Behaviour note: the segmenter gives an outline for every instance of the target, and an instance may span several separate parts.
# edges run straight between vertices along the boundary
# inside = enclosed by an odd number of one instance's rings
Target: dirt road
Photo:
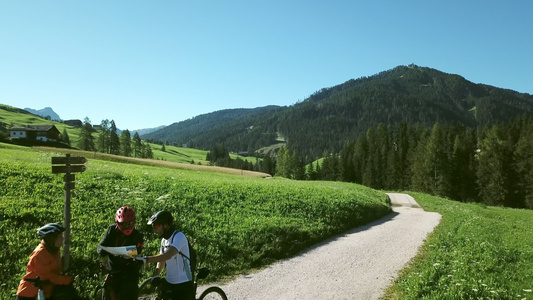
[[[425,212],[410,195],[403,194],[389,194],[394,211],[382,219],[344,233],[315,246],[294,257],[275,264],[257,273],[242,275],[230,282],[221,286],[231,300],[251,299],[255,300],[272,299],[378,299],[397,274],[415,255],[427,235],[439,223],[441,216],[436,213]]]

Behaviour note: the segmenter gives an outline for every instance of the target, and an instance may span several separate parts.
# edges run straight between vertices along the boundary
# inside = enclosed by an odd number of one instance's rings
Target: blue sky
[[[303,100],[317,90],[412,63],[462,76],[471,81],[533,94],[533,2],[528,0],[506,1],[368,1],[344,0],[328,1],[298,0],[158,1],[116,0],[110,1],[0,0],[0,103],[22,108],[40,109],[50,105],[63,119],[90,119],[93,124],[99,124],[104,119],[114,120],[118,128],[131,130],[172,124],[202,114],[228,108],[251,108],[269,105],[289,106]]]

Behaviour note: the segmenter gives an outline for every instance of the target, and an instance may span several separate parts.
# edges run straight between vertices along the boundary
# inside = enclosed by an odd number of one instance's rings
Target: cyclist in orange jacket
[[[41,242],[31,254],[27,266],[26,272],[18,287],[15,300],[23,300],[36,299],[39,289],[29,282],[24,280],[26,278],[33,279],[38,277],[42,280],[47,282],[43,287],[44,294],[47,299],[60,296],[64,299],[78,299],[77,293],[72,285],[73,278],[61,274],[62,269],[60,249],[63,243],[63,233],[65,229],[61,224],[55,223],[49,223],[36,230],[40,239],[41,237]]]

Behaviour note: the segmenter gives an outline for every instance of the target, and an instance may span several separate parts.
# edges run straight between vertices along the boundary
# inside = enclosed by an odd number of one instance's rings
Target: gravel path
[[[428,233],[439,223],[441,215],[424,211],[411,196],[404,194],[394,194],[389,194],[393,208],[393,212],[381,219],[361,227],[355,228],[317,245],[301,253],[296,257],[282,261],[256,273],[238,276],[235,280],[221,286],[230,300],[253,299],[253,300],[272,299],[378,299],[397,274],[416,254]]]

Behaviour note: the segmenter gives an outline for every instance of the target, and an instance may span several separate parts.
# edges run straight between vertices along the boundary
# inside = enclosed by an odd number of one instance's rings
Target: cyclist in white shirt
[[[188,241],[184,234],[175,229],[172,214],[167,211],[159,211],[150,218],[147,225],[153,225],[153,229],[162,239],[161,243],[160,254],[152,256],[138,257],[136,259],[145,261],[145,263],[157,263],[156,274],[158,276],[166,265],[166,279],[163,283],[164,298],[171,300],[195,300],[193,278],[189,258],[190,255]]]

